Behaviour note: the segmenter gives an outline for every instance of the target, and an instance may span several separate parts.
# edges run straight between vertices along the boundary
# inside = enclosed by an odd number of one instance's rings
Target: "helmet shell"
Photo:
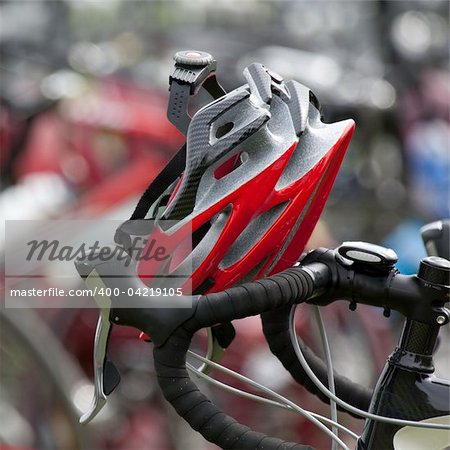
[[[177,183],[170,187],[162,215],[157,219],[150,237],[165,247],[172,257],[164,262],[141,260],[137,269],[142,279],[150,280],[149,274],[160,273],[176,275],[191,269],[190,284],[193,292],[208,292],[222,290],[235,284],[273,274],[288,268],[298,260],[322,211],[354,131],[354,123],[351,119],[326,125],[322,120],[317,100],[308,88],[294,81],[284,82],[260,64],[252,64],[243,71],[248,83],[199,110],[192,119],[187,134],[187,149],[185,170]]]

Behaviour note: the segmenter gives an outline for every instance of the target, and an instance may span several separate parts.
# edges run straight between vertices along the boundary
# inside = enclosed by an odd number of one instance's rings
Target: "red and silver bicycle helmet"
[[[146,274],[155,273],[155,264],[163,265],[166,273],[175,274],[187,266],[192,266],[192,291],[202,293],[222,290],[234,284],[276,273],[294,264],[302,253],[323,208],[353,133],[355,124],[351,119],[326,125],[322,120],[318,101],[309,89],[296,81],[284,82],[281,77],[255,62],[243,70],[247,84],[225,94],[215,78],[215,62],[210,55],[200,52],[189,51],[177,53],[175,70],[171,77],[171,100],[169,106],[169,119],[187,134],[186,145],[152,184],[142,198],[132,218],[154,219],[149,241],[165,242],[172,256],[170,263],[141,260],[138,265],[138,272],[145,282]],[[187,113],[187,100],[201,85],[217,98],[190,117]],[[192,247],[188,252],[183,245],[186,239],[192,239]]]

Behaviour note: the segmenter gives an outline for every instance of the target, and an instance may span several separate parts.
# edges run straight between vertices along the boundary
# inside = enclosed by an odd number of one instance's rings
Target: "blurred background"
[[[161,1],[24,1],[0,1],[0,156],[1,178],[0,205],[3,219],[96,218],[128,219],[141,193],[182,143],[182,137],[166,119],[168,80],[176,50],[195,49],[211,52],[218,61],[218,77],[227,91],[243,84],[242,69],[251,62],[260,62],[288,79],[296,79],[311,88],[321,101],[326,122],[352,117],[358,126],[324,213],[309,246],[334,245],[344,240],[364,240],[393,247],[400,257],[399,268],[404,273],[414,273],[425,252],[418,232],[422,224],[449,216],[450,138],[449,111],[449,4],[447,0],[387,1]],[[176,420],[157,392],[151,364],[151,345],[136,339],[136,333],[121,329],[114,337],[112,352],[124,376],[119,390],[112,395],[111,404],[90,427],[80,428],[76,423],[80,408],[84,410],[92,392],[92,347],[97,313],[93,310],[75,311],[49,309],[40,311],[2,310],[0,416],[2,449],[67,449],[75,448],[140,449],[211,448]],[[394,317],[388,320],[376,311],[362,309],[359,326],[344,308],[327,311],[337,367],[353,379],[372,384],[397,334],[400,321]],[[275,361],[269,362],[257,319],[239,323],[237,343],[231,346],[225,363],[273,386],[308,407],[326,410],[293,384]],[[288,439],[316,445],[319,450],[330,445],[310,424],[289,413],[271,410],[213,391],[214,400],[246,423]],[[297,326],[313,348],[317,336],[306,311]],[[450,377],[450,368],[443,352],[441,370]]]

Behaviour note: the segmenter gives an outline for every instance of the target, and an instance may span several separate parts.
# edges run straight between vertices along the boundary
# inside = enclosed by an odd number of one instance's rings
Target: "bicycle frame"
[[[380,415],[418,421],[424,420],[432,417],[450,421],[449,403],[450,395],[450,381],[434,376],[433,354],[439,331],[439,325],[430,325],[407,319],[398,346],[389,358],[375,388],[369,412]],[[415,448],[426,448],[419,445],[430,445],[430,430],[408,429],[385,423],[367,420],[363,433],[358,442],[357,450],[374,450],[395,448],[395,450],[411,450]],[[442,432],[442,442],[437,438],[440,447],[432,448],[444,448],[446,432]],[[417,443],[418,433],[423,439],[421,443]]]

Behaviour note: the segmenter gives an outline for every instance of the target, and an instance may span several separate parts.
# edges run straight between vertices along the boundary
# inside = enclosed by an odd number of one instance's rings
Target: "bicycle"
[[[144,271],[135,264],[125,267],[123,261],[92,256],[77,263],[77,269],[89,287],[107,287],[112,295],[94,295],[100,310],[94,349],[95,375],[95,397],[90,411],[82,417],[82,422],[88,422],[97,414],[119,381],[118,375],[107,356],[108,337],[113,324],[131,326],[151,337],[157,378],[165,398],[186,421],[206,439],[223,448],[312,449],[305,445],[290,443],[255,432],[228,416],[201,393],[189,376],[189,372],[249,398],[297,412],[312,422],[333,440],[333,447],[349,448],[338,435],[338,430],[358,439],[357,450],[410,449],[431,445],[440,450],[450,445],[449,403],[450,382],[434,377],[433,355],[440,329],[450,321],[450,311],[444,305],[449,301],[450,261],[433,255],[422,260],[416,276],[401,275],[395,268],[397,258],[393,250],[362,242],[346,242],[334,250],[319,248],[302,257],[298,266],[280,268],[279,260],[264,259],[243,276],[219,273],[214,280],[202,280],[198,270],[202,265],[194,260],[193,295],[168,296],[177,303],[162,303],[150,294]],[[231,94],[225,96],[214,77],[214,62],[208,54],[190,51],[179,54],[172,80],[171,98],[175,106],[169,118],[185,133],[192,133],[194,121],[203,115],[215,133],[207,135],[212,148],[223,137],[230,138],[235,122],[213,124],[238,103],[242,114],[246,98],[264,116],[273,96],[283,100],[291,107],[290,114],[303,121],[297,137],[305,131],[304,93],[298,86],[285,84],[276,75],[259,65],[250,65],[245,73],[249,85],[232,93],[239,98],[233,105]],[[264,334],[271,350],[296,380],[314,394],[331,405],[331,420],[304,410],[286,398],[218,364],[210,354],[205,358],[189,350],[193,336],[199,330],[228,324],[235,319],[261,314]],[[360,304],[382,307],[385,317],[395,310],[405,318],[403,332],[397,347],[390,357],[374,390],[367,389],[333,372],[328,342],[319,309],[338,300],[347,300],[352,311]],[[186,156],[181,151],[146,191],[130,221],[125,223],[116,234],[116,242],[133,254],[132,242],[134,237],[154,232],[145,218],[160,220],[159,225],[164,231],[162,218],[183,220],[197,210],[186,182],[192,174],[188,157],[183,176],[177,177]],[[295,309],[299,303],[314,304],[326,358],[326,364],[314,355],[299,339],[294,330]],[[187,112],[187,98],[206,81],[208,90],[218,99],[212,103],[216,117],[207,109],[201,109],[192,119]],[[225,386],[208,375],[206,368],[221,370],[261,390],[267,397],[262,397]],[[367,419],[361,438],[337,422],[337,408]],[[236,171],[236,161],[223,151],[220,158],[214,162],[216,180]],[[259,132],[269,117],[259,121],[256,113],[238,131],[243,136]],[[314,96],[307,92],[310,111],[308,118],[312,121],[320,108]],[[223,219],[218,212],[200,239],[200,243]],[[203,366],[198,370],[186,360],[188,355],[202,362]],[[175,243],[169,249],[178,250],[181,241],[167,224]],[[215,335],[222,347],[227,347],[227,333]],[[292,266],[292,254],[285,253],[283,263]],[[297,247],[302,249],[302,241],[290,237]],[[348,131],[343,131],[344,141],[348,144]],[[200,244],[194,230],[196,250]],[[415,427],[421,430],[417,437],[412,431]],[[315,209],[315,218],[323,203]],[[286,243],[277,248],[286,251]],[[294,107],[290,102],[296,92]],[[218,106],[226,104],[225,113]],[[253,131],[244,128],[252,123]],[[248,155],[241,159],[242,166]],[[187,215],[180,214],[181,207]]]

